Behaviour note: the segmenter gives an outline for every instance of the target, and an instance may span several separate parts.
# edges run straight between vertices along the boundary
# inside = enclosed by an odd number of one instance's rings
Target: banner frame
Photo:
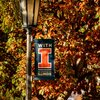
[[[55,73],[54,60],[54,39],[34,39],[35,49],[35,75],[33,79],[36,80],[54,80],[55,78]],[[38,66],[38,61],[39,57],[38,50],[39,49],[38,44],[46,44],[44,43],[48,44],[46,43],[51,44],[52,44],[52,53],[51,60],[52,58],[51,63],[52,64],[51,69],[49,67],[49,70],[51,70],[51,75],[41,75],[43,76],[39,75],[38,74],[39,69]],[[48,68],[44,68],[41,70],[48,70]],[[48,47],[47,46],[47,48],[48,48]]]

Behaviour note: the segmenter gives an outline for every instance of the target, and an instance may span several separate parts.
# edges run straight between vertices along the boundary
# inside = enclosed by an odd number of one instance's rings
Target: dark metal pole
[[[28,28],[26,29],[27,31],[26,35],[27,33],[27,53],[26,58],[27,56],[26,61],[27,59],[26,68],[26,100],[31,100],[32,87],[31,86],[32,77],[31,76],[31,29]]]

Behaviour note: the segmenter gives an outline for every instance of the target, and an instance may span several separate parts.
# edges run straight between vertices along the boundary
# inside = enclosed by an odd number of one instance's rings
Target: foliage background
[[[75,91],[81,92],[78,90],[84,89],[85,91],[84,99],[86,100],[90,100],[90,98],[93,100],[99,100],[100,96],[100,78],[98,81],[98,77],[100,77],[100,44],[99,46],[100,40],[100,1],[98,0],[41,0],[41,5],[39,13],[38,23],[37,27],[32,29],[32,36],[36,38],[37,39],[42,39],[40,38],[47,39],[52,39],[51,38],[55,40],[55,73],[56,77],[55,80],[41,81],[32,81],[32,97],[36,96],[41,100],[44,98],[43,100],[47,100],[51,99],[56,100],[59,96],[63,98],[67,98],[70,94],[72,90],[77,90]],[[19,0],[0,0],[0,100],[24,100],[25,96],[25,81],[26,75],[25,77],[26,71],[25,73],[26,67],[26,36],[25,32],[26,31],[21,28],[21,21],[19,4]],[[34,77],[34,42],[32,45],[32,74]]]

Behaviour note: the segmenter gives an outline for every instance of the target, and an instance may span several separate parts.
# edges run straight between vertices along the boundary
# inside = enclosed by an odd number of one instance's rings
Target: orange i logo
[[[39,47],[38,52],[41,56],[40,57],[41,62],[38,63],[38,68],[51,68],[51,63],[49,61],[49,56],[52,52],[52,49],[50,48],[40,48]]]

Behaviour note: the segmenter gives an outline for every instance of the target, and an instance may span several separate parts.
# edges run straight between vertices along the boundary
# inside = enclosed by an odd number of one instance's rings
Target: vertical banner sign
[[[36,39],[34,40],[35,46],[35,75],[34,79],[37,80],[45,80],[54,79],[55,75],[54,74],[54,40],[50,39]]]

